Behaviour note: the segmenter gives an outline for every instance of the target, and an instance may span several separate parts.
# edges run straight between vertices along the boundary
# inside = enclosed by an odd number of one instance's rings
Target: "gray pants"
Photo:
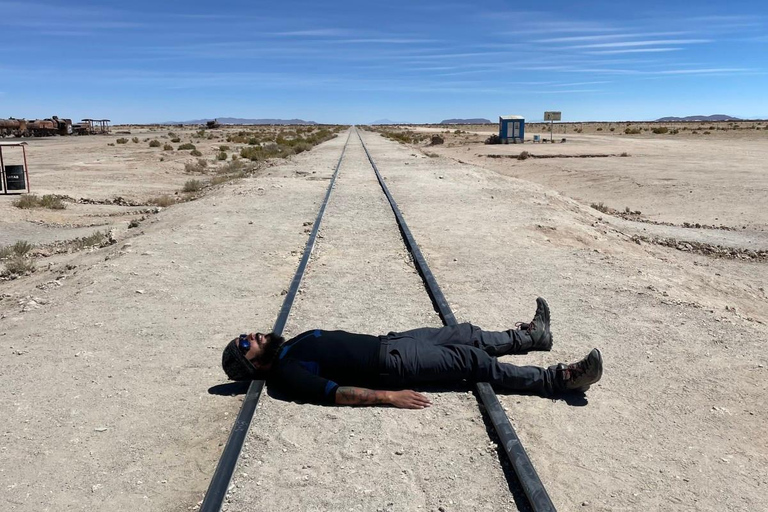
[[[520,366],[499,362],[495,355],[522,353],[530,349],[530,339],[526,331],[512,330],[497,332],[484,331],[468,322],[458,325],[439,328],[421,328],[398,333],[392,332],[382,338],[384,358],[381,362],[383,380],[388,384],[399,386],[422,385],[450,385],[465,380],[472,382],[488,382],[497,390],[528,392],[551,397],[557,390],[555,366],[546,369],[533,366]]]

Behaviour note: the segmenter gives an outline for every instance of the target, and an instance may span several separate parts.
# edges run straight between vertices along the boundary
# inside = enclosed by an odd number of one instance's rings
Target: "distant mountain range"
[[[491,122],[490,120],[483,118],[471,118],[467,119],[447,119],[440,122],[440,124],[490,124]]]
[[[239,118],[221,117],[216,119],[221,125],[314,125],[318,123],[312,121],[307,121],[300,119],[249,119]],[[162,123],[165,124],[198,125],[204,124],[215,119],[200,119],[198,120],[181,121]]]
[[[709,116],[697,115],[694,116],[680,117],[666,117],[660,118],[655,121],[660,122],[690,122],[705,121],[703,122],[712,121],[740,121],[742,119],[726,115],[711,115]]]

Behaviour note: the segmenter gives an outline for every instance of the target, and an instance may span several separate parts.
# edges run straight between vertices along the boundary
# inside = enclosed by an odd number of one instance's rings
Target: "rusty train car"
[[[73,124],[71,119],[61,119],[56,116],[50,118],[38,120],[12,119],[0,119],[0,137],[41,137],[59,135],[86,134],[91,132],[91,123],[85,123]]]

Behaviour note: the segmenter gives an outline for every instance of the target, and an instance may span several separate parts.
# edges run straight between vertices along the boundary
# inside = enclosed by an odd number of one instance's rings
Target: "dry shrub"
[[[164,143],[163,150],[166,151],[173,151],[174,149],[172,145],[168,143],[166,143],[165,145]]]
[[[20,209],[43,208],[58,210],[65,209],[66,205],[60,196],[52,195],[48,194],[41,197],[41,198],[34,194],[25,194],[13,202],[13,205]]]
[[[79,238],[73,241],[72,246],[76,249],[83,249],[93,247],[99,247],[103,245],[107,245],[108,237],[106,233],[100,231],[96,231],[91,235],[85,237]]]
[[[202,155],[202,154],[199,150],[195,149],[190,152],[190,155],[197,157],[203,156]]]
[[[220,161],[226,161],[228,157],[227,154],[228,153],[221,151],[223,152],[219,152],[216,156],[216,159]]]
[[[51,195],[43,195],[39,202],[39,206],[43,208],[58,210],[61,210],[66,208],[65,204],[59,196]]]
[[[207,173],[208,163],[205,159],[199,159],[195,162],[185,163],[185,173]]]
[[[655,134],[665,134],[669,132],[669,129],[666,127],[656,127],[652,129],[652,132]]]
[[[531,157],[530,153],[528,151],[524,151],[520,153],[517,158],[519,160],[525,160]]]
[[[125,144],[129,141],[128,140],[127,138],[118,138],[117,140],[116,138],[116,143],[119,144]]]
[[[25,194],[13,201],[13,205],[18,208],[23,209],[29,209],[37,207],[39,201],[38,197],[34,194]]]
[[[608,214],[609,212],[609,207],[608,207],[601,202],[599,203],[593,203],[590,205],[592,208],[604,213]]]
[[[166,194],[164,195],[153,198],[149,201],[150,204],[161,207],[168,207],[176,203],[174,198]]]
[[[3,277],[13,277],[25,275],[34,272],[35,268],[34,261],[24,256],[15,255],[4,263],[5,269],[0,274]]]
[[[154,139],[149,142],[149,147],[153,147],[152,148],[156,147],[160,147],[161,145],[160,141]]]
[[[198,192],[203,189],[204,184],[200,181],[195,179],[186,181],[181,192],[190,193]]]
[[[173,137],[172,139],[171,137],[171,142],[176,143],[178,143],[182,140],[178,137]]]
[[[2,260],[17,256],[26,256],[34,247],[34,245],[26,241],[21,240],[16,242],[12,245],[5,246],[0,248],[0,260]]]
[[[137,137],[133,137],[132,140],[133,143],[139,143],[139,138]]]
[[[194,144],[190,143],[184,143],[186,144],[181,144],[178,148],[178,150],[195,150],[196,148],[196,146]]]

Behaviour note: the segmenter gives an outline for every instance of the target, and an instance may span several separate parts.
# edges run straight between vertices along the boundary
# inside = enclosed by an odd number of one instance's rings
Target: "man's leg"
[[[454,345],[468,345],[484,350],[490,355],[497,356],[507,354],[524,353],[532,349],[534,344],[531,335],[526,330],[514,329],[503,331],[484,331],[480,328],[469,323],[463,323],[453,326],[448,326],[437,328],[421,328],[399,333],[390,333],[387,337],[391,340],[411,338],[419,343],[437,346]]]
[[[389,375],[388,380],[399,385],[439,384],[454,385],[463,380],[474,382],[488,382],[498,390],[530,392],[544,396],[551,396],[563,386],[556,382],[557,367],[553,366],[547,369],[531,366],[517,366],[500,362],[482,349],[468,344],[453,344],[437,345],[429,343],[421,343],[412,337],[407,337],[391,341],[385,366]]]

